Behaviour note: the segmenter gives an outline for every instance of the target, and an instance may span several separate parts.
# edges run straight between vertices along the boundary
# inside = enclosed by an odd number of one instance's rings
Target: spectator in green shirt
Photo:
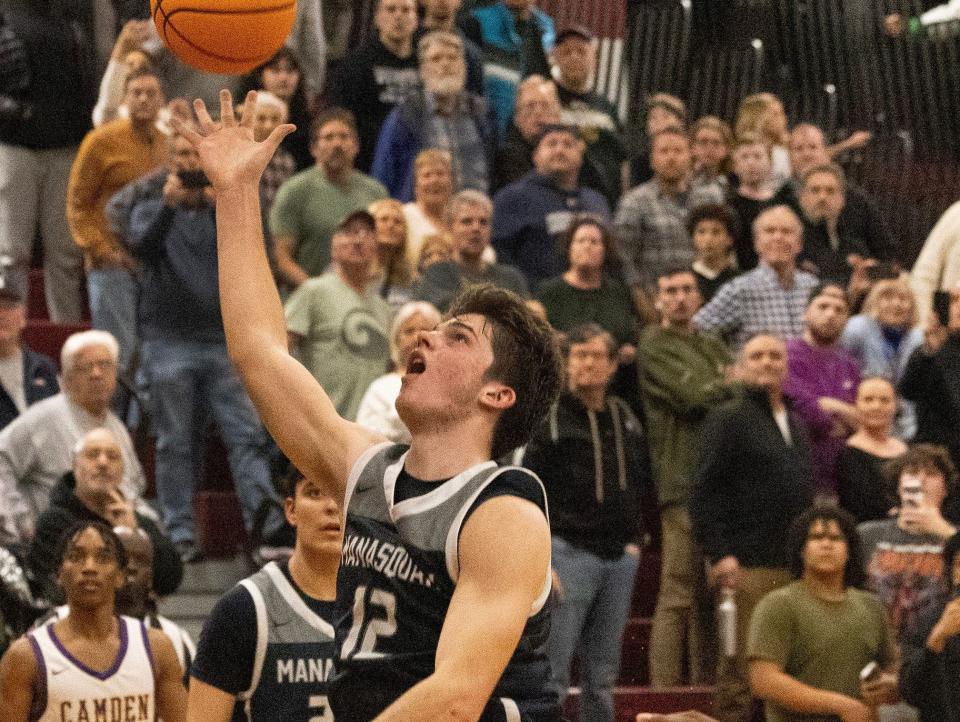
[[[712,612],[703,569],[703,559],[693,540],[688,508],[698,446],[705,417],[710,409],[733,395],[732,387],[725,382],[725,374],[732,361],[726,346],[718,338],[696,331],[691,322],[702,301],[694,271],[680,267],[664,271],[657,280],[656,306],[661,315],[661,324],[648,326],[641,334],[638,349],[639,381],[649,428],[648,435],[662,530],[661,583],[652,625],[650,653],[651,683],[657,687],[710,683],[712,675],[710,643],[703,621]]]
[[[317,165],[295,175],[279,188],[270,213],[270,231],[273,236],[276,268],[280,281],[290,289],[295,289],[308,279],[323,274],[331,262],[331,239],[341,221],[355,211],[366,208],[375,201],[387,197],[387,191],[378,181],[354,169],[353,165],[360,148],[354,118],[348,110],[332,108],[318,116],[312,127],[311,150]]]
[[[877,706],[897,701],[897,679],[892,670],[896,663],[894,642],[880,599],[859,588],[864,582],[864,566],[862,550],[852,516],[832,504],[811,507],[793,522],[789,545],[791,568],[795,581],[766,595],[755,609],[750,625],[748,647],[751,686],[755,695],[765,701],[767,722],[871,722],[876,719]],[[875,671],[866,675],[868,665]]]

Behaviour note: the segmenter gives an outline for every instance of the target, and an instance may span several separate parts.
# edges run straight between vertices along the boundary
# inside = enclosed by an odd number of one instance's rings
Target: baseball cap
[[[348,229],[358,223],[366,226],[371,230],[375,230],[376,224],[373,215],[364,209],[358,209],[347,215],[337,226],[337,231],[343,231]]]

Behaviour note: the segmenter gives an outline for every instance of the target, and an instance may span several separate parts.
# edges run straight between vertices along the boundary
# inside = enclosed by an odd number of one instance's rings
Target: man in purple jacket
[[[859,364],[837,344],[849,315],[848,303],[843,289],[834,283],[821,283],[811,291],[804,317],[803,335],[788,341],[788,377],[783,391],[793,402],[793,409],[810,436],[817,494],[836,496],[836,459],[847,438],[858,426],[858,417],[853,403],[861,376]]]

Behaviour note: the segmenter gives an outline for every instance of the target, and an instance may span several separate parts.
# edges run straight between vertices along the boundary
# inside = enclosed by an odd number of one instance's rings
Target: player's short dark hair
[[[562,383],[562,368],[559,350],[551,327],[527,308],[523,299],[515,293],[487,284],[470,286],[452,302],[448,313],[450,317],[472,314],[483,315],[492,325],[492,337],[493,361],[486,374],[486,378],[500,381],[513,389],[516,395],[516,402],[501,414],[494,427],[492,443],[492,458],[499,458],[525,443],[544,416],[559,393]]]
[[[807,307],[817,298],[825,293],[828,289],[833,288],[838,290],[840,294],[829,294],[839,296],[846,304],[849,310],[849,300],[842,284],[837,281],[820,281],[812,288],[807,297]]]
[[[334,106],[321,111],[312,121],[310,127],[310,138],[311,142],[315,142],[322,128],[331,122],[337,121],[342,123],[350,129],[354,135],[358,137],[358,130],[356,120],[354,115],[350,110],[338,106]]]
[[[276,488],[282,499],[291,498],[295,497],[297,487],[305,478],[302,472],[294,466],[290,464],[284,474],[279,477],[276,483]]]
[[[660,279],[670,278],[677,275],[684,274],[690,274],[696,281],[696,275],[692,268],[688,266],[676,265],[672,265],[658,272],[655,280],[658,287]]]
[[[899,480],[903,473],[908,472],[928,471],[941,474],[945,481],[947,494],[952,495],[956,489],[957,481],[957,471],[949,453],[943,446],[925,443],[917,443],[909,446],[904,454],[891,460],[884,465],[884,472],[890,481],[892,493],[896,496]]]
[[[735,213],[725,204],[717,203],[705,203],[693,208],[688,216],[687,227],[688,234],[692,236],[698,224],[706,220],[713,220],[723,225],[732,240],[738,236],[740,231],[740,222]]]
[[[583,213],[574,217],[567,230],[562,236],[561,244],[561,254],[565,264],[569,267],[570,260],[569,253],[575,233],[583,226],[594,226],[600,230],[601,238],[604,248],[604,267],[611,266],[615,249],[615,240],[610,226],[600,217],[594,214]]]
[[[611,333],[596,323],[588,323],[578,325],[570,329],[566,335],[566,341],[563,347],[564,355],[569,356],[570,349],[575,344],[581,344],[586,343],[595,338],[602,338],[606,347],[608,352],[608,356],[612,358],[616,354],[618,347],[616,341]]]
[[[850,587],[863,588],[866,580],[865,562],[861,540],[856,528],[856,521],[850,513],[831,502],[817,502],[802,513],[794,520],[789,531],[787,547],[791,572],[794,578],[801,578],[804,572],[803,549],[807,541],[810,530],[815,522],[820,521],[827,523],[835,521],[846,541],[848,557],[844,571],[844,585]]]
[[[88,529],[93,529],[99,534],[102,540],[113,553],[119,568],[124,570],[128,565],[128,555],[121,541],[111,527],[101,521],[91,520],[83,520],[74,523],[64,531],[59,540],[54,557],[57,561],[55,566],[58,570],[62,567],[64,559],[78,536]]]

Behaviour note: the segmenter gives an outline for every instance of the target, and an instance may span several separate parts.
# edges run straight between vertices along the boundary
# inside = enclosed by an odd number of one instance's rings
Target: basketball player
[[[317,482],[300,478],[286,479],[282,490],[286,518],[296,530],[295,548],[288,562],[267,564],[263,569],[238,584],[218,602],[204,626],[191,675],[187,722],[328,722],[331,718],[325,687],[334,665],[334,605],[342,532],[339,509]]]
[[[559,720],[557,700],[546,691],[549,669],[543,650],[548,622],[544,606],[550,590],[550,539],[543,486],[531,472],[499,467],[492,461],[524,443],[560,389],[559,359],[549,327],[530,313],[516,295],[489,287],[474,287],[452,305],[449,318],[431,332],[421,332],[404,374],[396,409],[413,436],[410,447],[391,445],[376,435],[339,417],[321,386],[288,354],[283,314],[263,247],[258,192],[259,175],[291,125],[280,126],[261,144],[252,139],[253,94],[248,97],[238,124],[228,91],[221,92],[221,123],[214,123],[201,102],[195,104],[202,134],[183,129],[196,147],[216,193],[221,303],[230,355],[267,426],[290,460],[309,477],[329,481],[346,517],[336,599],[349,610],[336,624],[338,663],[330,699],[337,722],[407,720]]]
[[[170,638],[177,656],[178,662],[186,674],[196,652],[194,644],[188,632],[171,620],[158,613],[153,585],[153,544],[148,534],[139,527],[118,526],[113,529],[124,549],[127,561],[124,585],[115,594],[115,610],[117,614],[142,619],[148,628],[161,630]],[[44,618],[37,622],[37,627],[64,619],[71,613],[67,604],[55,608]],[[186,687],[187,678],[185,673],[184,682]]]
[[[147,629],[142,621],[114,614],[115,592],[123,585],[126,556],[122,544],[110,528],[98,521],[83,521],[66,531],[61,544],[62,553],[58,574],[70,611],[66,618],[35,630],[15,642],[0,661],[0,708],[5,722],[80,722],[84,720],[103,720],[107,722],[152,722],[159,717],[166,722],[182,722],[187,695],[181,681],[181,669],[169,638],[161,630]]]

